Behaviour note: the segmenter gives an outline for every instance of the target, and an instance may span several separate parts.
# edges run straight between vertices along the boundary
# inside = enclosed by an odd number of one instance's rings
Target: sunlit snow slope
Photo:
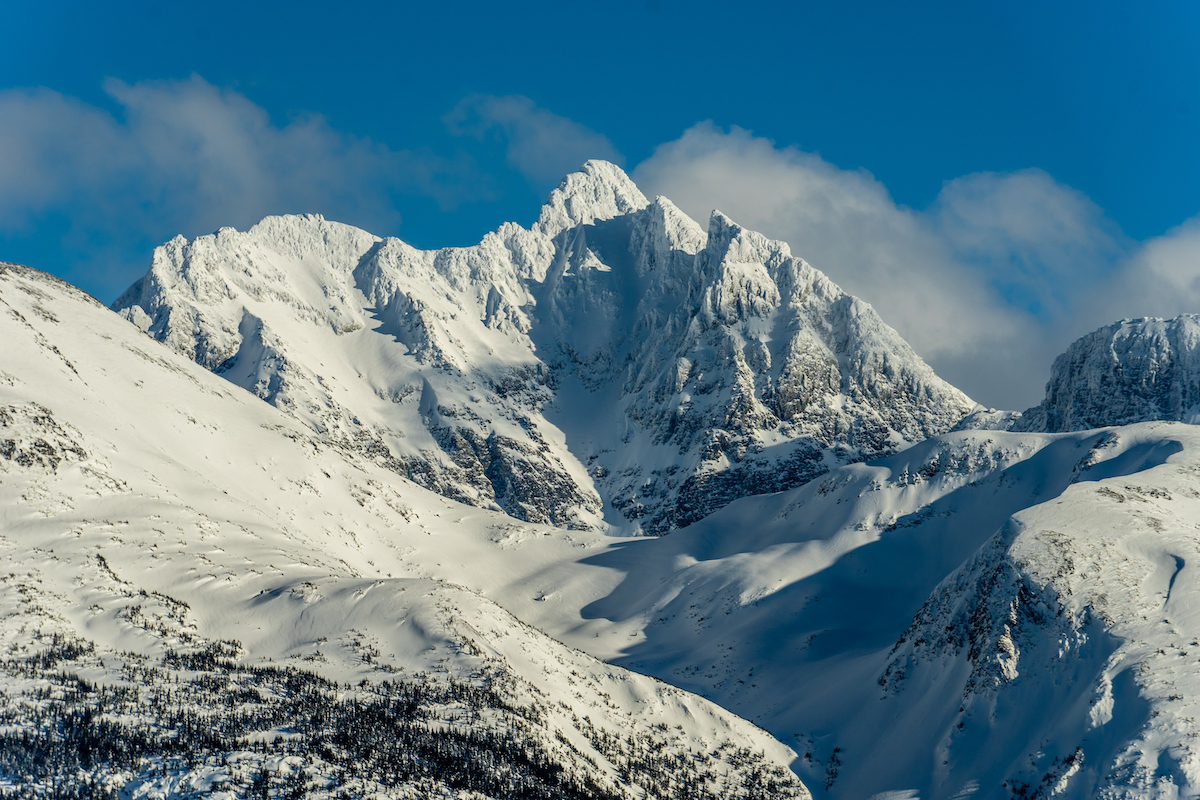
[[[0,790],[95,784],[135,797],[192,796],[192,792],[300,791],[333,796],[573,797],[808,796],[786,767],[795,754],[752,726],[707,701],[569,649],[520,621],[479,592],[503,587],[546,561],[559,562],[602,549],[604,538],[516,522],[501,513],[463,506],[400,478],[336,436],[324,436],[181,357],[77,290],[34,270],[0,263],[0,724]]]

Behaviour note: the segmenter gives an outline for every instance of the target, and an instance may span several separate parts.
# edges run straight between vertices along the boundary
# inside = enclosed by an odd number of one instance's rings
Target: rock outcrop
[[[1013,425],[1013,430],[1028,431],[1064,432],[1166,419],[1194,423],[1200,420],[1200,316],[1189,314],[1170,319],[1148,318],[1123,320],[1081,337],[1055,360],[1043,403],[1029,410]]]

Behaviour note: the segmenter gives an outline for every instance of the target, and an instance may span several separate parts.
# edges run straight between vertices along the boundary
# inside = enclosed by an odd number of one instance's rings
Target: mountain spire
[[[576,172],[567,175],[556,189],[552,191],[533,229],[551,237],[568,228],[609,219],[639,210],[649,205],[649,201],[626,174],[617,165],[601,160],[589,160]]]

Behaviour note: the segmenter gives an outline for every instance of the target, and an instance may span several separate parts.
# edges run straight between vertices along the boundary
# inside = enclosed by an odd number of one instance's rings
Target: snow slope
[[[259,779],[330,795],[499,797],[568,796],[655,797],[692,795],[806,797],[787,767],[794,753],[751,725],[693,695],[604,663],[552,640],[485,597],[482,591],[530,591],[522,576],[542,563],[602,549],[605,538],[515,522],[499,512],[466,507],[410,483],[335,436],[324,436],[178,355],[77,290],[34,270],[0,263],[0,511],[0,670],[3,779],[16,786],[97,780],[132,797],[184,796],[196,790],[241,797]],[[456,764],[489,754],[511,758],[490,775],[513,781],[507,792],[485,791],[431,760],[418,764],[417,776],[357,771],[353,736],[344,736],[364,709],[411,716],[431,755],[466,746]],[[62,744],[65,735],[141,749],[125,769],[70,764],[85,748]],[[241,730],[226,741],[174,757],[170,748],[197,714],[216,730]],[[298,705],[295,692],[310,692],[329,713],[313,723],[311,703]],[[416,711],[398,702],[407,691],[425,699]]]
[[[1145,423],[1122,428],[1057,435],[972,431],[939,436],[895,456],[835,470],[829,476],[789,492],[739,500],[697,524],[662,539],[624,543],[587,561],[625,574],[621,586],[583,609],[586,615],[641,634],[638,642],[611,656],[618,662],[701,694],[762,725],[803,754],[795,767],[818,797],[1175,797],[1200,791],[1194,706],[1200,696],[1196,659],[1200,651],[1200,585],[1188,567],[1196,558],[1196,520],[1200,518],[1200,432],[1179,423]]]
[[[663,197],[650,202],[616,166],[595,160],[562,181],[530,229],[507,223],[473,247],[423,251],[313,216],[267,218],[244,234],[228,228],[190,242],[178,238],[156,250],[150,269],[113,307],[161,341],[317,430],[444,496],[527,520],[577,528],[611,525],[657,534],[692,523],[737,497],[796,486],[842,463],[886,454],[950,428],[972,408],[971,401],[941,380],[875,312],[777,243],[714,213],[705,232]]]

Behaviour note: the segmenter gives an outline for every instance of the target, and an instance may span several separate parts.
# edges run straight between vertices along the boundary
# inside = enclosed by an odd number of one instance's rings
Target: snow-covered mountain
[[[787,766],[795,754],[759,729],[700,698],[568,648],[514,617],[485,593],[519,607],[540,604],[529,583],[530,572],[604,548],[607,537],[516,522],[497,512],[463,506],[406,481],[360,452],[347,449],[172,352],[75,288],[27,268],[0,263],[0,635],[0,791],[29,796],[193,797],[456,797],[461,798],[808,797]]]
[[[661,197],[650,202],[615,166],[593,161],[558,187],[530,229],[507,224],[474,247],[425,252],[317,217],[284,217],[158,248],[149,273],[108,310],[69,285],[24,267],[0,267],[0,792],[61,788],[126,797],[228,796],[603,797],[1035,798],[1173,798],[1200,794],[1200,582],[1196,578],[1200,483],[1195,317],[1121,322],[1082,339],[1057,361],[1045,404],[1024,414],[980,409],[937,377],[875,313],[787,250],[714,212],[705,231]]]
[[[1044,401],[1026,413],[1012,425],[1015,430],[1062,432],[1152,420],[1200,421],[1200,316],[1191,314],[1165,320],[1158,318],[1127,319],[1102,328],[1079,339],[1055,360]]]
[[[941,380],[868,305],[848,295],[787,249],[714,213],[705,232],[663,197],[650,202],[616,166],[595,160],[562,181],[530,230],[508,223],[473,247],[423,251],[318,217],[270,217],[243,234],[229,229],[188,242],[180,237],[156,250],[150,270],[113,307],[161,341],[309,425],[328,441],[373,456],[381,465],[448,497],[532,521],[574,527],[615,524],[657,534],[687,525],[740,496],[790,488],[842,464],[890,453],[952,427],[974,404]]]

